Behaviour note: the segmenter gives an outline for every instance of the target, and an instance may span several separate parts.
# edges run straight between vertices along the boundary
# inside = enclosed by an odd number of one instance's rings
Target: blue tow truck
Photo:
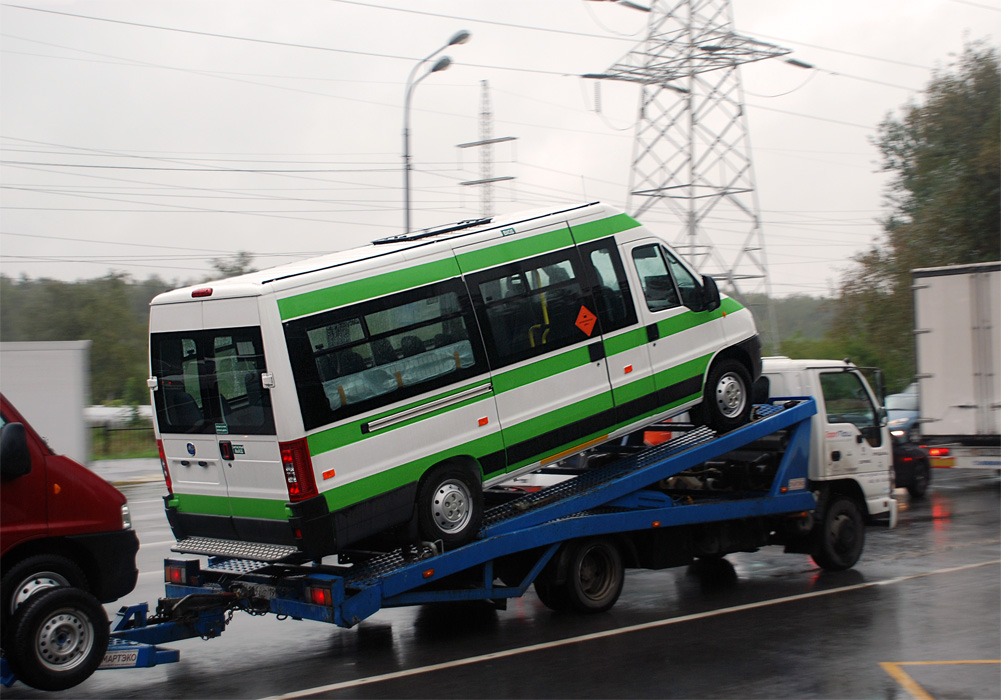
[[[325,622],[349,629],[384,608],[463,600],[487,600],[503,607],[507,599],[521,596],[533,585],[541,601],[552,609],[600,612],[609,609],[619,597],[627,568],[663,569],[778,543],[787,551],[810,554],[821,567],[831,570],[851,568],[862,554],[865,522],[874,518],[854,477],[819,480],[811,471],[811,440],[819,404],[811,397],[773,399],[755,406],[753,422],[721,436],[704,427],[687,430],[661,445],[633,452],[628,448],[598,452],[561,469],[564,480],[536,491],[509,489],[495,495],[477,540],[447,552],[437,543],[419,543],[385,552],[337,556],[336,563],[295,564],[241,557],[173,558],[165,559],[165,594],[152,613],[147,602],[122,607],[113,623],[100,668],[148,667],[179,661],[179,651],[162,646],[181,639],[218,637],[235,611]],[[3,658],[3,685],[13,684],[16,674]],[[58,688],[58,668],[51,688]]]

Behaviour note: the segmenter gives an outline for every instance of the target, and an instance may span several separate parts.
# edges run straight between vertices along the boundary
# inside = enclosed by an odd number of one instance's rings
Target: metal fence
[[[91,447],[92,459],[117,459],[157,457],[158,453],[153,427],[148,425],[145,426],[122,427],[96,426],[91,428]]]

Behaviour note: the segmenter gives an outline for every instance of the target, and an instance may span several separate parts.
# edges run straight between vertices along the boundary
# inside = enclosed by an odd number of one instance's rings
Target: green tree
[[[829,339],[855,349],[851,359],[875,363],[885,369],[890,390],[898,390],[911,381],[914,372],[913,325],[913,302],[910,288],[912,268],[1001,260],[1001,84],[997,50],[982,43],[968,44],[954,65],[935,74],[920,104],[908,104],[901,119],[889,117],[882,122],[875,142],[882,156],[882,169],[892,175],[886,197],[891,212],[883,222],[884,236],[878,245],[855,258],[855,267],[843,278]]]

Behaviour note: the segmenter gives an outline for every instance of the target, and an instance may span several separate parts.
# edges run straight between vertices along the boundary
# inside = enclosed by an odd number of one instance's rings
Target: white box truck
[[[1001,347],[1001,261],[975,264],[917,269],[912,271],[914,301],[917,377],[919,384],[919,423],[922,441],[928,448],[932,466],[942,468],[1001,468],[1001,375],[998,370]]]

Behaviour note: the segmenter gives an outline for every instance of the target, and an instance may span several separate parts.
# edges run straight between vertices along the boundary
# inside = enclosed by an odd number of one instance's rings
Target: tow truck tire
[[[14,612],[35,594],[54,588],[71,586],[84,589],[88,589],[88,581],[80,567],[71,560],[63,556],[54,554],[41,554],[28,557],[14,565],[3,577],[0,587],[3,598],[0,614],[0,626],[4,640],[8,638],[9,623]]]
[[[931,473],[930,466],[926,460],[918,460],[915,465],[911,483],[907,488],[910,497],[914,499],[920,499],[925,496],[931,479]]]
[[[533,585],[536,593],[540,601],[548,608],[556,612],[565,612],[572,609],[569,597],[564,586],[559,584],[543,582],[537,580]]]
[[[704,390],[703,402],[694,413],[700,422],[719,433],[725,433],[746,424],[749,420],[752,407],[750,374],[742,363],[733,359],[723,359],[710,368]]]
[[[440,541],[448,547],[456,547],[474,540],[481,526],[483,515],[483,497],[481,484],[470,469],[460,465],[444,463],[434,468],[425,475],[418,492],[417,505],[417,521],[421,538],[428,541]]]
[[[815,534],[814,549],[811,556],[818,565],[827,571],[839,571],[851,568],[858,560],[863,550],[865,537],[865,525],[861,510],[854,500],[845,496],[834,496],[825,512],[822,522],[818,524]]]
[[[591,613],[604,612],[613,606],[621,593],[624,581],[624,567],[621,554],[613,542],[607,538],[597,538],[571,543],[567,559],[566,582],[562,585],[570,607],[578,612]]]
[[[19,681],[40,690],[53,691],[68,689],[86,680],[99,666],[107,649],[109,638],[109,623],[104,608],[92,594],[79,588],[59,587],[37,593],[19,607],[11,620],[11,649],[5,649],[11,668]]]

